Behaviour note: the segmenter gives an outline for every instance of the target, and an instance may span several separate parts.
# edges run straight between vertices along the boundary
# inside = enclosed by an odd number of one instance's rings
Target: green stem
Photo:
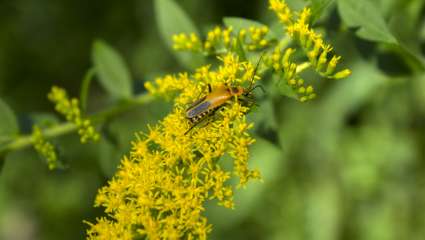
[[[119,114],[127,111],[131,108],[138,105],[142,105],[150,102],[155,98],[151,95],[145,94],[141,94],[126,101],[113,106],[103,111],[94,114],[89,117],[95,124],[100,124],[112,117],[119,115]],[[51,127],[43,130],[43,136],[47,139],[56,137],[60,136],[76,131],[78,128],[74,123],[66,122]],[[13,151],[19,150],[32,145],[32,135],[28,134],[19,137],[10,142],[0,149],[0,156],[8,152]]]
[[[77,130],[77,128],[75,124],[69,122],[65,122],[67,123],[60,124],[44,130],[42,135],[46,138],[52,138],[57,136],[64,135],[73,131]],[[25,135],[19,137],[12,141],[4,147],[5,148],[0,149],[0,155],[2,155],[10,151],[15,151],[26,147],[30,145],[32,145],[32,135]]]
[[[85,75],[83,80],[81,89],[80,94],[80,101],[81,109],[83,113],[86,113],[87,101],[88,96],[90,87],[90,84],[96,73],[94,68],[90,68]]]

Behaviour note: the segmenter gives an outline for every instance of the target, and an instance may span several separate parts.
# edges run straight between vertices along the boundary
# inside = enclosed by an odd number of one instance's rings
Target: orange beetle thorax
[[[239,96],[241,96],[245,91],[246,90],[242,87],[231,87],[227,89],[229,90],[231,95],[234,96],[234,95]]]

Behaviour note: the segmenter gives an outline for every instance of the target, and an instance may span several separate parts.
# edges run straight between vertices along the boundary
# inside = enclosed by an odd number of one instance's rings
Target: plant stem
[[[103,111],[94,114],[89,117],[95,124],[101,124],[109,118],[119,115],[119,114],[127,111],[131,108],[138,105],[142,105],[150,102],[155,98],[152,96],[145,93],[137,96],[133,98],[117,104]],[[47,139],[56,137],[61,136],[75,131],[79,128],[73,123],[69,122],[65,122],[60,124],[59,124],[43,130],[43,136]],[[10,142],[0,149],[0,156],[8,152],[13,151],[19,150],[32,145],[32,134],[20,136]]]

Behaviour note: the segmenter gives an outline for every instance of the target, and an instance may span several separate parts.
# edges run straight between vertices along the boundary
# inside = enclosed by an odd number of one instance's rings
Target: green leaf
[[[395,46],[394,49],[412,69],[417,70],[421,73],[425,68],[425,62],[424,58],[420,55],[419,51],[415,51],[414,49],[409,49],[404,43],[400,43],[400,45]]]
[[[312,14],[312,21],[313,23],[317,21],[327,9],[329,7],[336,1],[334,0],[310,0],[311,4]]]
[[[19,130],[17,120],[15,115],[11,108],[3,101],[0,98],[0,143],[6,142],[19,133]]]
[[[121,157],[121,153],[117,147],[112,143],[110,143],[107,139],[103,138],[101,138],[101,139],[97,145],[98,153],[98,159],[100,167],[102,171],[105,176],[110,177],[112,177],[117,169],[118,166],[120,162]]]
[[[350,27],[359,27],[356,33],[358,37],[368,40],[378,42],[394,44],[398,44],[397,40],[390,31],[384,19],[379,10],[371,1],[367,0],[338,0],[338,10],[344,22]]]
[[[201,55],[185,52],[179,52],[172,50],[172,45],[173,45],[172,38],[173,34],[186,33],[188,34],[193,33],[199,35],[199,32],[194,24],[191,20],[179,5],[173,0],[154,0],[155,7],[156,19],[159,29],[161,36],[169,49],[170,49],[180,63],[184,66],[190,68],[194,68],[198,66],[203,64],[204,59]]]
[[[286,81],[276,74],[274,74],[273,77],[273,86],[277,86],[277,88],[275,87],[272,88],[273,94],[278,95],[286,96],[287,97],[298,100],[298,95],[294,89],[290,86],[288,84]]]
[[[86,73],[83,79],[80,92],[80,103],[83,113],[85,113],[87,109],[87,100],[89,92],[91,82],[96,72],[94,68],[90,68]]]
[[[270,31],[273,37],[277,38],[275,39],[280,39],[280,41],[286,41],[285,38],[289,38],[289,37],[286,32],[284,27],[281,22],[277,21],[274,21],[274,22],[270,24]]]
[[[132,90],[131,77],[128,69],[121,55],[114,49],[102,40],[98,40],[94,42],[92,53],[92,60],[94,64],[96,73],[101,84],[105,89],[109,93],[113,96],[119,98],[129,98],[132,94]]]

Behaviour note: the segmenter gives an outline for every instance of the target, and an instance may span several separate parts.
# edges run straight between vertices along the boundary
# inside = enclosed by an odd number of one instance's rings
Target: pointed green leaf
[[[203,64],[204,59],[201,55],[185,52],[179,52],[172,50],[172,44],[173,46],[172,37],[175,34],[184,33],[188,34],[193,33],[199,35],[199,33],[193,22],[191,20],[179,5],[173,0],[154,0],[155,8],[156,18],[159,29],[161,36],[169,49],[171,49],[173,54],[174,54],[179,62],[184,66],[189,68],[193,68]]]
[[[0,98],[0,144],[9,140],[19,132],[19,130],[17,120],[15,115],[11,108],[3,101]]]
[[[132,94],[132,90],[131,77],[128,69],[121,55],[113,48],[103,41],[98,40],[93,44],[92,55],[92,60],[94,64],[96,73],[101,84],[105,89],[109,93],[113,96],[119,98],[129,98]]]
[[[317,21],[323,14],[335,1],[336,0],[310,0],[311,4],[312,14],[312,21],[313,23]]]
[[[374,4],[374,3],[368,0],[338,0],[338,9],[342,19],[350,27],[357,27],[359,28],[356,33],[360,38],[366,39],[371,41],[394,44],[398,43],[397,39],[393,35],[390,31],[385,21],[378,8]]]

